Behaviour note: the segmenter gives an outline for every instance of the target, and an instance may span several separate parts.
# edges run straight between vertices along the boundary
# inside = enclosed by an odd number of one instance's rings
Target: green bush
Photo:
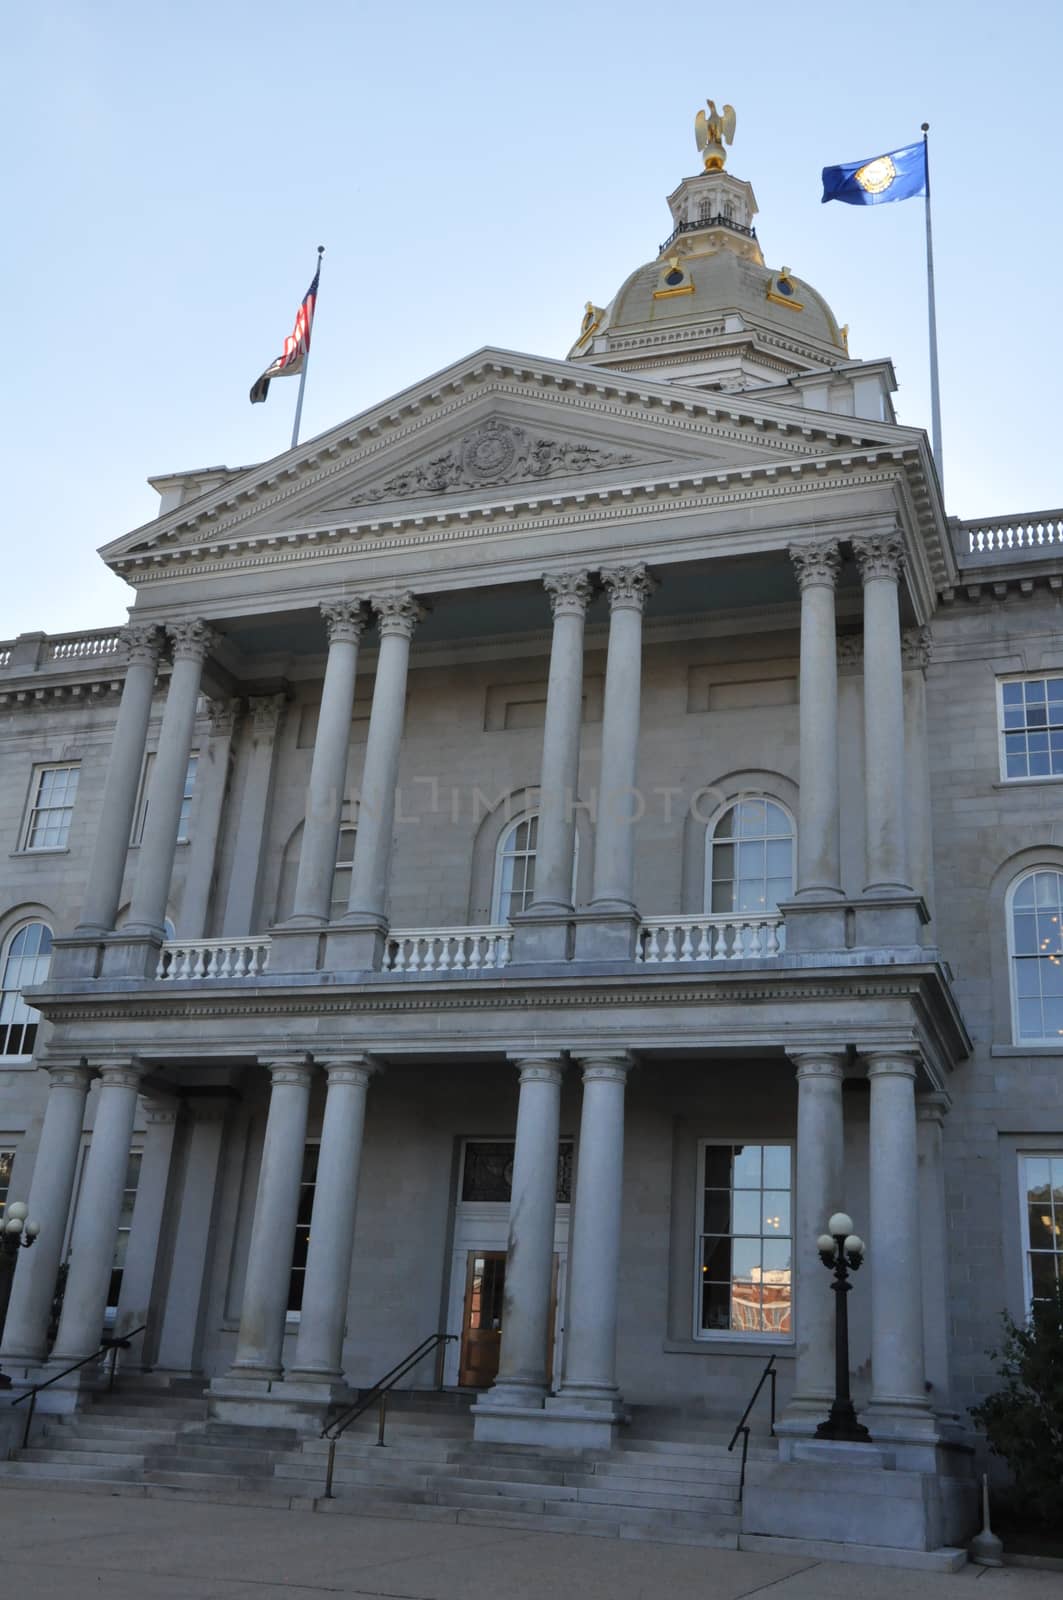
[[[985,1430],[991,1450],[1007,1460],[1016,1486],[1012,1504],[1023,1509],[1032,1521],[1056,1529],[1063,1525],[1063,1282],[1057,1282],[1053,1297],[1035,1302],[1028,1324],[1022,1328],[1004,1312],[1004,1338],[1001,1350],[991,1352],[1004,1385],[971,1411],[972,1418]]]

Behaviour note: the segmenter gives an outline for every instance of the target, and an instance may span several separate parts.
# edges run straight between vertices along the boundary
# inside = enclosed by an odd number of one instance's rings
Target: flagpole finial
[[[928,133],[930,125],[927,121],[921,124],[921,131],[923,132],[924,136]]]
[[[317,251],[319,258],[325,253],[325,248],[322,244],[317,247]]]

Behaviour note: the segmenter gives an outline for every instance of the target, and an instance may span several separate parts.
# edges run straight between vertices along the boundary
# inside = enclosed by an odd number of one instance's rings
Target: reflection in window
[[[30,923],[17,931],[10,939],[0,971],[0,1056],[26,1057],[32,1054],[36,1038],[39,1013],[26,1005],[22,998],[22,989],[46,981],[52,948],[52,932],[44,923]]]
[[[1057,1284],[1063,1280],[1063,1153],[1049,1155],[1025,1156],[1021,1160],[1027,1303],[1054,1298]]]
[[[1003,775],[1008,779],[1063,776],[1063,675],[1005,682],[1001,684],[1003,731]]]
[[[708,909],[712,914],[773,914],[793,890],[794,825],[787,811],[775,801],[757,798],[739,801],[721,815],[709,837],[709,862],[706,874]]]
[[[696,1334],[729,1332],[756,1335],[788,1336],[792,1330],[791,1249],[791,1149],[783,1144],[741,1145],[705,1143],[703,1150],[700,1190],[701,1207],[696,1295]]]
[[[290,1275],[287,1311],[300,1312],[302,1303],[318,1160],[319,1146],[315,1143],[305,1145],[303,1158],[293,1255]]]
[[[1023,875],[1012,888],[1010,918],[1011,971],[1016,1042],[1039,1041],[1063,1044],[1063,873],[1050,869],[1038,869]]]

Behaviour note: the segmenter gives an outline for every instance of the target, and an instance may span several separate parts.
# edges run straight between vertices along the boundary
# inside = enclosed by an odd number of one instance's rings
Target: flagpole
[[[305,386],[310,353],[309,343],[303,360],[297,397],[290,448],[294,449],[298,445]],[[322,258],[324,253],[324,247],[319,245],[317,266],[318,284]]]
[[[936,314],[934,278],[931,212],[931,193],[928,138],[929,124],[924,122],[921,126],[924,144],[925,182],[926,255],[927,263],[928,307],[933,452],[943,495],[944,487]]]

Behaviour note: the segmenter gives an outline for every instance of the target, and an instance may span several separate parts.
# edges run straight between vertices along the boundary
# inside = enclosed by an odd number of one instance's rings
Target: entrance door
[[[506,1251],[469,1251],[468,1258],[458,1384],[463,1387],[487,1388],[493,1383],[499,1368],[506,1256]]]
[[[502,1328],[506,1258],[506,1251],[469,1251],[459,1365],[458,1383],[462,1387],[487,1388],[493,1383],[498,1374]],[[549,1386],[552,1375],[558,1270],[558,1258],[554,1255],[549,1325],[550,1331],[546,1377]]]

